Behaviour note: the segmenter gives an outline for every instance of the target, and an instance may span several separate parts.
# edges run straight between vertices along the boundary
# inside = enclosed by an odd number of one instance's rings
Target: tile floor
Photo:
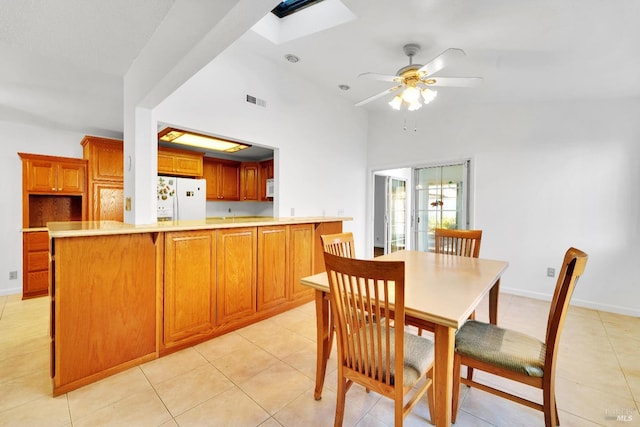
[[[51,398],[51,384],[49,376],[48,298],[21,301],[19,295],[0,297],[0,426],[274,426],[329,426],[333,424],[335,404],[335,351],[330,363],[322,401],[313,400],[315,361],[315,313],[311,303],[240,330],[126,371],[56,398]],[[557,387],[558,404],[562,426],[640,426],[640,319],[591,310],[572,307],[569,312],[561,342]],[[461,394],[461,407],[456,426],[542,426],[542,413],[466,387]],[[499,324],[543,337],[549,303],[510,295],[501,295]],[[355,385],[347,395],[345,426],[389,426],[393,424],[391,402]],[[406,419],[407,426],[429,425],[430,416],[426,403],[422,401]],[[512,390],[522,390],[526,395],[538,397],[538,392],[519,385],[506,384]],[[487,319],[486,300],[478,311],[478,319]],[[505,382],[484,376],[489,383]]]

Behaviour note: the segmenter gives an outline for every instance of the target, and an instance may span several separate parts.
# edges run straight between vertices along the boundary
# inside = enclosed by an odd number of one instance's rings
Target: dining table
[[[431,414],[431,421],[438,427],[451,425],[453,375],[453,361],[456,332],[476,309],[478,305],[485,297],[489,296],[489,321],[497,325],[497,313],[500,279],[508,266],[508,262],[504,261],[411,250],[402,250],[373,258],[380,261],[405,261],[405,323],[433,331],[434,347],[434,363],[433,382],[435,406],[435,414]],[[316,378],[314,397],[318,401],[321,397],[333,333],[329,326],[330,309],[329,304],[329,285],[327,273],[323,272],[301,279],[301,284],[315,289],[315,299],[317,330],[317,355]]]

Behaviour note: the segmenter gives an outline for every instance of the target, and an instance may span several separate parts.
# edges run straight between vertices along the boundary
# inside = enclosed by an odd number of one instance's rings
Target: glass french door
[[[436,228],[467,229],[469,224],[468,213],[469,160],[460,163],[434,166],[415,169],[414,175],[415,189],[415,207],[414,216],[416,220],[415,229],[416,238],[415,249],[421,251],[433,251],[435,246],[434,235]]]
[[[387,215],[388,221],[385,253],[389,253],[405,249],[406,243],[406,235],[407,225],[406,221],[407,215],[407,209],[406,182],[405,180],[389,177],[387,180],[387,192],[388,196],[387,207]]]

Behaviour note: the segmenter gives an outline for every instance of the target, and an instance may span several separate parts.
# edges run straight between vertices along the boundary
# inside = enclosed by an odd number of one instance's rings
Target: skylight
[[[279,18],[283,18],[305,8],[324,0],[286,0],[282,2],[270,12],[274,14]]]

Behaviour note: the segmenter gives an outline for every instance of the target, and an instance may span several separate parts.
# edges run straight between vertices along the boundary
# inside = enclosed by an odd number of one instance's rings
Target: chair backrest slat
[[[325,252],[325,263],[330,285],[331,306],[337,333],[339,357],[339,361],[346,368],[356,371],[374,381],[389,386],[402,386],[402,375],[404,352],[403,346],[404,332],[403,328],[390,328],[391,313],[395,324],[404,325],[404,261],[373,261],[342,257]],[[395,363],[392,370],[391,363]]]
[[[325,252],[343,257],[351,258],[355,258],[354,240],[352,232],[345,232],[343,233],[321,235],[322,244]]]
[[[435,253],[450,254],[476,258],[479,256],[482,234],[482,230],[461,230],[437,228],[435,231]]]

